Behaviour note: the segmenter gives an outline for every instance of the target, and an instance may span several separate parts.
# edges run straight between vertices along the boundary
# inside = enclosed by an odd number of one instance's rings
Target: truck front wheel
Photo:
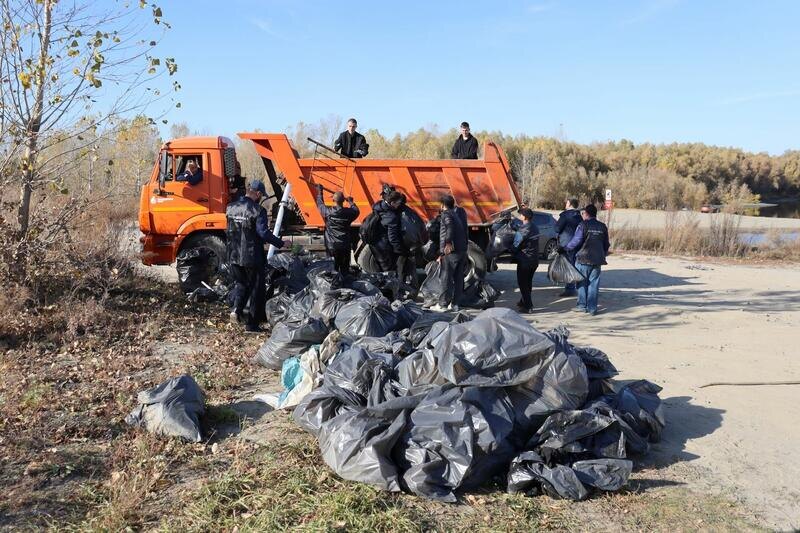
[[[184,293],[192,292],[204,282],[211,286],[220,276],[220,268],[226,258],[226,248],[224,240],[219,236],[208,233],[192,235],[185,240],[177,257],[177,267],[179,282]]]

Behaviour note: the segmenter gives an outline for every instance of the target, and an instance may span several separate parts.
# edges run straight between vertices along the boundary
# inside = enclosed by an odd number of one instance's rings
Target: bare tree
[[[35,191],[58,179],[57,169],[82,155],[96,156],[96,133],[101,125],[109,135],[112,121],[121,117],[149,112],[159,103],[156,114],[161,115],[171,103],[168,90],[162,93],[158,79],[175,73],[177,66],[173,58],[160,58],[152,55],[159,36],[169,27],[162,19],[162,10],[154,4],[117,2],[99,4],[90,0],[63,2],[55,0],[0,0],[2,11],[2,36],[0,42],[0,82],[2,89],[0,115],[3,155],[14,168],[4,174],[3,187],[11,183],[19,188],[17,211],[18,238],[23,241],[28,234],[32,211],[32,198]],[[154,40],[145,37],[153,30],[158,34]],[[177,82],[173,82],[171,89],[179,89]]]

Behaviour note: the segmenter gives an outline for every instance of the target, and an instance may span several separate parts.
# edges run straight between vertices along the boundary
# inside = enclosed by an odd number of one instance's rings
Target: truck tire
[[[467,252],[468,260],[468,266],[466,270],[467,275],[473,270],[477,273],[479,277],[483,278],[487,271],[488,262],[484,252],[478,244],[472,241],[468,241],[468,248]]]
[[[220,267],[225,261],[227,252],[225,242],[222,237],[209,233],[202,233],[187,237],[181,247],[181,251],[197,248],[204,248],[212,252],[209,256],[209,260],[206,266],[204,274],[200,278],[212,287],[215,281],[220,277]],[[185,292],[191,292],[195,287],[186,287],[182,284],[181,289]]]

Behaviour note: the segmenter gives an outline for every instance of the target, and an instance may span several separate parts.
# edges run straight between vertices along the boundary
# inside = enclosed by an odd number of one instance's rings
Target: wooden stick
[[[715,386],[756,386],[787,385],[800,385],[800,381],[774,381],[772,382],[715,382],[706,384],[699,387],[700,388],[710,387]]]

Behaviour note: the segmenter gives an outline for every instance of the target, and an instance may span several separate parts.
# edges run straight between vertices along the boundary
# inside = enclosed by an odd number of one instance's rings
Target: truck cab
[[[140,198],[139,224],[142,234],[142,260],[145,265],[168,265],[173,263],[181,250],[201,245],[211,250],[222,259],[225,251],[224,237],[226,225],[225,210],[231,196],[229,185],[235,171],[236,154],[233,142],[225,137],[187,137],[173,140],[163,144],[149,181],[142,188]],[[202,174],[202,180],[194,185],[178,179],[186,170],[187,163],[194,160]]]

